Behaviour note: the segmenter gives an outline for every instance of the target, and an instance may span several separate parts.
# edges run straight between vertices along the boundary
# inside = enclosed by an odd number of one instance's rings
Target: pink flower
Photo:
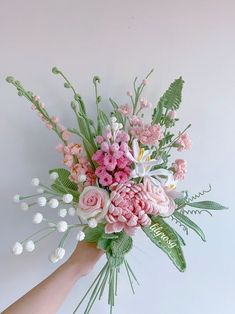
[[[56,146],[56,150],[61,153],[65,152],[64,151],[64,145],[63,144],[59,144]]]
[[[181,159],[176,159],[174,163],[172,165],[173,169],[174,167],[175,173],[174,178],[177,180],[183,180],[185,177],[185,175],[187,171],[187,162],[185,160]]]
[[[106,168],[102,166],[100,166],[96,168],[95,173],[98,177],[100,177],[106,172]]]
[[[169,118],[173,120],[176,119],[177,115],[176,111],[172,110],[173,111],[169,111],[168,116]]]
[[[116,110],[125,116],[127,116],[131,114],[132,112],[132,107],[130,105],[126,104],[121,106]]]
[[[113,183],[113,179],[112,177],[108,172],[104,171],[101,175],[100,173],[99,183],[103,186],[109,186]]]
[[[83,149],[82,149],[81,145],[77,144],[73,144],[71,148],[71,154],[78,156],[80,155]]]
[[[111,171],[113,171],[115,168],[117,164],[117,160],[110,154],[107,154],[104,158],[104,159],[103,163],[106,168],[106,170]]]
[[[148,215],[152,213],[152,209],[150,205],[147,200],[147,196],[145,192],[142,184],[137,184],[130,182],[123,184],[113,184],[111,187],[112,191],[110,197],[111,204],[109,205],[108,210],[106,217],[107,223],[105,227],[105,232],[108,233],[119,232],[123,230],[128,234],[132,235],[137,227],[150,225],[151,221]]]
[[[104,154],[102,150],[98,150],[93,154],[92,159],[92,160],[96,161],[99,165],[102,165],[103,163],[104,158]]]
[[[153,209],[152,215],[159,215],[163,217],[167,217],[171,215],[172,215],[176,208],[176,205],[173,199],[170,194],[170,192],[168,195],[167,191],[163,187],[154,185],[150,179],[146,177],[144,180],[144,189],[147,193],[147,198]]]
[[[147,145],[155,145],[159,143],[157,142],[163,138],[163,133],[160,125],[158,124],[150,125],[144,124],[146,125],[136,126],[132,127],[130,130],[131,134],[141,142],[142,144]]]
[[[141,98],[140,100],[140,104],[141,108],[145,109],[146,108],[151,108],[152,106],[152,104],[151,103],[146,100],[148,99]]]
[[[115,182],[119,183],[123,183],[127,182],[128,178],[128,176],[127,172],[123,171],[117,171],[117,173],[116,171],[114,175],[115,181]]]
[[[96,138],[96,142],[99,144],[101,144],[104,140],[105,139],[101,136],[97,136]]]
[[[132,96],[132,92],[131,91],[127,91],[127,96],[131,97]]]
[[[73,163],[73,156],[70,154],[66,154],[64,157],[64,163],[68,168],[72,167]]]
[[[71,135],[68,131],[64,131],[63,130],[62,135],[63,140],[67,141],[67,139],[68,141]]]
[[[95,217],[97,221],[99,221],[104,218],[107,212],[109,203],[109,196],[107,192],[103,189],[93,186],[87,186],[80,195],[79,202],[77,210],[77,214],[84,219],[94,218]]]
[[[118,132],[116,136],[116,141],[117,143],[122,142],[128,142],[130,138],[128,134],[129,133],[124,132],[126,131],[121,130],[119,131]]]
[[[51,120],[56,124],[59,122],[59,117],[57,116],[53,116]]]
[[[122,156],[121,158],[117,159],[117,165],[119,169],[123,169],[128,165],[129,161],[130,160],[126,157]]]
[[[142,124],[142,123],[141,119],[136,116],[132,116],[130,119],[130,124],[133,126],[141,126]]]
[[[190,138],[188,134],[187,133],[183,133],[179,138],[176,143],[180,145],[177,149],[178,151],[187,150],[191,149],[192,145],[191,139]]]
[[[108,142],[105,142],[105,141],[101,143],[101,150],[104,152],[109,152],[110,149],[109,146]]]

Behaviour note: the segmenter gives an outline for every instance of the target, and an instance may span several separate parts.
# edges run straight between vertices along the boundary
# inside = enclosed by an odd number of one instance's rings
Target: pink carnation
[[[163,137],[163,133],[160,124],[149,125],[145,124],[145,125],[131,127],[130,131],[133,136],[139,140],[142,144],[147,145],[156,145],[160,139],[161,140]]]
[[[142,184],[135,184],[131,182],[123,184],[115,184],[111,187],[112,191],[110,197],[111,204],[109,205],[108,212],[106,216],[107,223],[105,227],[105,232],[108,233],[119,232],[123,230],[128,234],[132,235],[137,227],[150,225],[151,221],[148,215],[152,213],[152,208],[147,199],[147,196],[145,192]]]
[[[172,165],[173,169],[174,167],[175,173],[174,178],[177,180],[183,180],[185,177],[185,175],[187,171],[187,162],[185,160],[181,159],[176,159],[174,163]]]
[[[132,112],[132,107],[130,105],[126,104],[121,106],[116,110],[121,113],[125,116],[127,116],[131,114]]]
[[[179,151],[187,150],[191,149],[192,145],[192,144],[191,140],[188,134],[187,133],[183,133],[179,138],[176,143],[180,145],[177,149]]]

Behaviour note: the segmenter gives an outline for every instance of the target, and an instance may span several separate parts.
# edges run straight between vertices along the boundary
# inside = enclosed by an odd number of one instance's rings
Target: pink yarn
[[[159,143],[157,142],[163,138],[163,133],[160,125],[159,124],[149,125],[145,124],[145,125],[131,127],[130,131],[133,136],[139,140],[142,144],[147,145],[155,145]]]
[[[121,106],[116,110],[125,116],[127,116],[131,115],[132,111],[132,107],[130,105],[126,104]]]
[[[111,204],[109,205],[108,212],[106,216],[107,223],[105,227],[105,232],[108,233],[119,232],[124,230],[127,234],[132,235],[137,227],[150,225],[151,221],[148,215],[152,213],[152,208],[148,201],[146,192],[144,190],[143,184],[137,184],[130,182],[123,184],[113,184],[111,188],[112,190],[110,197]]]
[[[192,145],[192,142],[188,134],[187,133],[183,133],[179,138],[176,143],[180,145],[177,149],[179,151],[187,150],[191,149]]]
[[[172,164],[172,168],[173,167],[175,171],[174,178],[177,180],[183,180],[185,177],[185,175],[187,171],[187,162],[185,160],[181,159],[176,159],[174,163]]]

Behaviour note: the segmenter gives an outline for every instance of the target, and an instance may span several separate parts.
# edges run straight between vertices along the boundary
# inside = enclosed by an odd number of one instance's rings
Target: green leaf
[[[117,256],[115,257],[123,256],[131,250],[133,243],[133,241],[131,237],[129,236],[124,232],[120,232],[117,239],[113,239],[111,243],[111,246],[112,256]]]
[[[100,238],[99,239],[97,243],[97,248],[98,248],[104,251],[108,251],[109,248],[112,240],[110,239],[106,239],[102,237]]]
[[[84,228],[85,237],[84,241],[86,242],[93,243],[98,243],[99,239],[101,238],[103,233],[104,233],[104,224],[98,224],[96,228],[92,228],[86,227],[88,228]]]
[[[58,173],[58,177],[51,186],[52,189],[57,192],[61,194],[65,194],[69,193],[73,195],[74,200],[76,203],[79,199],[79,194],[77,185],[69,179],[70,173],[68,170],[62,168],[58,168],[49,170],[49,171],[50,174],[54,172]]]
[[[202,202],[198,202],[188,203],[187,205],[192,207],[205,209],[212,210],[221,210],[228,209],[228,207],[226,207],[218,203],[211,201],[200,201]]]
[[[112,268],[116,268],[123,264],[124,260],[124,256],[123,255],[119,256],[115,256],[115,257],[113,256],[109,253],[106,254],[110,267]]]
[[[206,241],[205,236],[203,232],[200,227],[193,222],[193,221],[183,214],[179,212],[175,211],[174,214],[175,217],[185,225],[192,229],[193,230],[200,236],[203,241]]]
[[[145,233],[155,245],[156,245],[165,252],[175,265],[180,271],[184,271],[186,268],[186,263],[184,258],[182,249],[178,237],[175,233],[174,229],[173,229],[160,217],[151,217],[152,223],[150,227],[146,227],[142,228]]]
[[[162,117],[163,111],[163,105],[159,102],[155,108],[154,109],[152,117],[152,124],[156,124],[160,123]]]
[[[158,105],[161,108],[165,107],[167,109],[174,110],[178,109],[181,102],[181,98],[182,90],[184,82],[181,77],[174,81],[160,99]]]

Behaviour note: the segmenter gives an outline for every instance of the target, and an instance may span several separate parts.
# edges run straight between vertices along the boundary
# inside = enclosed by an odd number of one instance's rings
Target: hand
[[[93,268],[104,252],[102,250],[98,249],[97,248],[95,243],[93,243],[79,242],[77,246],[70,258],[69,258],[67,262],[72,264],[76,266],[79,274],[80,276],[84,276],[88,274]]]

